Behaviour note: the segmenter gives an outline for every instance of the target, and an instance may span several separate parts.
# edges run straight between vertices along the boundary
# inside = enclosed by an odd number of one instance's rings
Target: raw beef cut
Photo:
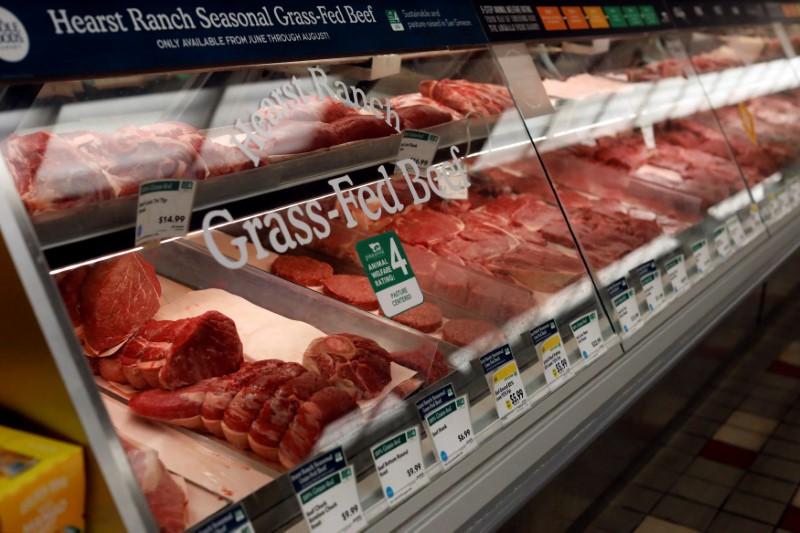
[[[520,281],[523,285],[538,291],[549,293],[555,292],[579,278],[584,274],[584,268],[582,262],[576,257],[570,256],[552,248],[527,244],[501,257],[493,259],[487,266],[492,271],[501,276],[509,276]]]
[[[395,109],[400,118],[402,129],[420,129],[429,127],[448,122],[452,120],[451,114],[437,107],[421,104],[415,104]]]
[[[271,267],[271,272],[275,275],[297,284],[309,287],[317,287],[323,285],[324,281],[333,276],[333,268],[327,263],[305,256],[282,255],[275,259]]]
[[[323,285],[324,293],[346,303],[350,304],[368,311],[374,310],[378,308],[378,301],[368,279],[365,276],[340,274],[331,276],[323,281]]]
[[[308,347],[303,357],[304,366],[312,370],[338,386],[345,389],[356,399],[369,399],[375,397],[391,381],[389,353],[375,342],[369,339],[346,333],[341,333],[314,340]]]
[[[173,478],[159,458],[156,451],[133,443],[121,438],[121,442],[136,479],[147,501],[149,507],[162,533],[179,533],[185,530],[187,523],[187,510],[188,500],[185,490]]]
[[[425,302],[409,310],[394,316],[392,319],[409,327],[428,333],[436,331],[442,324],[442,311],[437,305],[429,302]]]
[[[87,133],[83,135],[76,135],[71,138],[71,143],[100,165],[109,174],[117,196],[124,196],[137,193],[140,182],[161,179],[205,179],[209,174],[208,168],[202,160],[191,142],[160,135],[158,130],[153,131],[142,128],[127,126],[109,134]]]
[[[306,401],[300,403],[296,414],[280,442],[278,450],[278,459],[281,465],[287,468],[291,468],[307,458],[327,425],[348,413],[356,407],[356,403],[348,393],[336,387],[327,386],[317,391]]]
[[[152,320],[143,326],[125,345],[118,354],[100,363],[101,376],[111,380],[129,384],[138,389],[154,388],[173,389],[193,384],[204,379],[236,372],[243,362],[242,344],[233,321],[223,314],[216,311],[209,311],[196,317],[179,320]],[[110,366],[116,361],[121,368],[123,380],[118,379],[120,371]]]
[[[153,267],[138,254],[131,253],[92,265],[81,284],[78,302],[84,347],[88,355],[93,356],[101,355],[125,342],[159,311],[161,288]]]
[[[131,410],[138,415],[198,430],[205,430],[242,448],[250,449],[266,459],[290,468],[307,457],[327,425],[356,408],[356,398],[372,398],[390,382],[389,354],[374,341],[351,334],[339,334],[315,340],[310,344],[304,357],[312,370],[298,364],[273,359],[244,364],[234,373],[204,380],[190,386],[170,391],[155,389],[133,395],[129,403]]]
[[[420,373],[426,384],[432,384],[447,375],[451,371],[442,353],[437,350],[432,357],[426,346],[419,349],[390,353],[390,357],[392,361],[404,367],[413,369]]]
[[[195,149],[200,154],[200,159],[208,170],[208,177],[216,177],[234,173],[249,169],[254,168],[253,162],[245,155],[243,151],[236,147],[224,145],[207,138],[201,137],[198,139],[194,137],[188,139],[181,137],[182,140],[191,140]],[[266,161],[260,161],[260,165],[266,164]]]
[[[464,80],[446,80],[427,80],[420,82],[419,90],[421,94],[434,100],[465,115],[473,115],[486,117],[498,114],[514,105],[508,90],[504,87],[492,84],[471,82]]]
[[[80,295],[81,287],[91,267],[79,267],[56,275],[55,279],[61,296],[72,323],[75,328],[80,328],[81,324],[80,309]]]
[[[503,340],[503,333],[494,325],[485,321],[470,319],[451,319],[446,322],[443,329],[443,337],[445,341],[460,347],[468,346],[480,339],[487,341],[487,344],[497,344]]]
[[[399,133],[382,118],[370,115],[354,115],[341,118],[330,124],[333,134],[335,140],[334,144],[341,144],[354,141],[366,139],[383,137]]]
[[[464,118],[462,114],[451,108],[433,99],[423,95],[418,92],[416,93],[406,94],[393,97],[390,100],[391,107],[395,109],[402,118],[403,114],[399,111],[410,107],[419,106],[436,109],[438,112],[447,114],[450,120],[459,120]]]
[[[272,119],[278,124],[285,120],[296,121],[323,122],[329,123],[346,116],[358,114],[358,110],[350,107],[341,102],[330,97],[321,98],[314,96],[305,96],[302,101],[294,101],[291,105],[263,107],[258,112],[266,119]]]
[[[404,243],[429,245],[452,238],[463,229],[463,223],[456,217],[429,209],[422,208],[408,211],[395,218],[391,226]]]
[[[109,177],[99,165],[85,157],[69,143],[58,137],[42,131],[22,136],[12,134],[2,144],[1,149],[16,187],[27,210],[32,213],[63,209],[114,197],[115,191]]]
[[[308,152],[333,146],[338,142],[331,125],[323,122],[303,121],[284,121],[277,127],[270,129],[264,152],[265,156],[293,155]]]

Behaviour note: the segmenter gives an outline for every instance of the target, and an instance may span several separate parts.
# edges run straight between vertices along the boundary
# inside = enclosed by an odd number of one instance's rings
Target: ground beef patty
[[[437,330],[442,325],[442,314],[441,309],[436,305],[425,301],[424,303],[397,315],[392,317],[395,321],[420,331],[429,333]]]
[[[284,255],[277,258],[272,264],[271,271],[273,274],[292,282],[298,284],[308,287],[321,286],[325,280],[333,276],[333,269],[329,264],[309,257],[303,256]]]
[[[334,275],[323,282],[324,293],[346,303],[347,303],[368,311],[374,310],[378,308],[378,301],[367,277],[356,275]]]
[[[490,336],[491,343],[499,342],[503,339],[502,332],[494,325],[485,321],[469,319],[452,319],[445,323],[442,331],[443,339],[448,342],[457,346],[467,346],[479,339],[485,336]]]

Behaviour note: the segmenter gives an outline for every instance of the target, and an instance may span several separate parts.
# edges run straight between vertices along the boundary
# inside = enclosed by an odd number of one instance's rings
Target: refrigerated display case
[[[566,5],[552,8],[424,2],[324,4],[291,6],[66,7],[53,10],[15,5],[0,14],[21,44],[1,50],[3,90],[0,230],[122,520],[129,530],[204,530],[229,523],[265,530],[351,528],[447,530],[496,523],[541,484],[664,371],[795,246],[796,216],[766,232],[732,153],[709,154],[678,143],[680,125],[714,111],[663,6],[621,2],[614,10]],[[13,366],[0,365],[0,381],[14,378]],[[59,49],[85,52],[58,62]],[[711,124],[724,152],[726,132]],[[728,226],[745,240],[731,244]]]
[[[210,14],[207,8],[148,14],[131,8],[112,17],[116,25],[186,31],[209,20],[236,20],[238,25],[312,25],[314,14],[357,27],[376,23],[393,37],[354,50],[345,33],[328,35],[332,50],[287,48],[250,57],[220,48],[243,46],[239,39],[218,31],[174,41],[164,38],[127,43],[168,50],[157,73],[143,72],[138,56],[125,68],[102,64],[105,33],[95,43],[80,30],[91,25],[113,32],[110,15],[73,10],[19,10],[20,25],[48,30],[49,39],[99,46],[98,65],[75,64],[73,71],[29,72],[23,65],[7,74],[3,185],[8,206],[3,232],[20,269],[47,295],[34,303],[54,321],[47,335],[63,341],[53,355],[81,377],[69,386],[91,396],[91,407],[80,414],[98,426],[91,446],[109,449],[104,470],[127,527],[202,528],[242,511],[257,528],[276,529],[301,523],[301,508],[310,494],[303,465],[333,450],[355,468],[357,499],[342,521],[375,522],[398,501],[374,469],[371,447],[397,434],[421,429],[420,481],[440,479],[472,445],[493,441],[522,410],[545,409],[542,400],[571,380],[597,372],[622,352],[573,241],[544,239],[545,230],[568,236],[568,227],[471,8],[443,6],[438,10],[375,10],[368,5],[288,13],[284,10]],[[437,390],[457,395],[466,426],[447,455],[431,416],[421,421],[415,406]],[[171,50],[214,44],[219,66],[205,67]],[[134,496],[133,477],[139,480],[153,518]],[[403,284],[382,290],[395,271],[404,273]],[[450,29],[429,39],[419,33],[434,26]],[[31,37],[31,61],[43,45]],[[481,364],[481,356],[491,351],[496,362]],[[263,45],[262,33],[243,39]],[[102,438],[112,428],[120,440]]]

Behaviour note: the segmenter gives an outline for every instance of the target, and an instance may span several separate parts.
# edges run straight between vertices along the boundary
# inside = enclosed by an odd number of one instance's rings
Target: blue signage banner
[[[470,3],[441,0],[392,0],[333,2],[321,0],[285,0],[281,2],[224,1],[212,0],[196,3],[147,0],[118,1],[24,2],[20,0],[3,0],[0,6],[0,80],[20,80],[89,77],[138,72],[195,69],[202,68],[470,46],[486,43],[483,32]]]

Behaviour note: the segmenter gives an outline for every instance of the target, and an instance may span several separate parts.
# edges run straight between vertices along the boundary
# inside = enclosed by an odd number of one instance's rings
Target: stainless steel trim
[[[64,309],[57,289],[49,274],[49,269],[41,250],[38,239],[4,162],[0,160],[0,230],[51,353],[68,391],[121,518],[129,531],[159,531],[154,521],[104,407],[81,349],[74,335],[71,322]]]

